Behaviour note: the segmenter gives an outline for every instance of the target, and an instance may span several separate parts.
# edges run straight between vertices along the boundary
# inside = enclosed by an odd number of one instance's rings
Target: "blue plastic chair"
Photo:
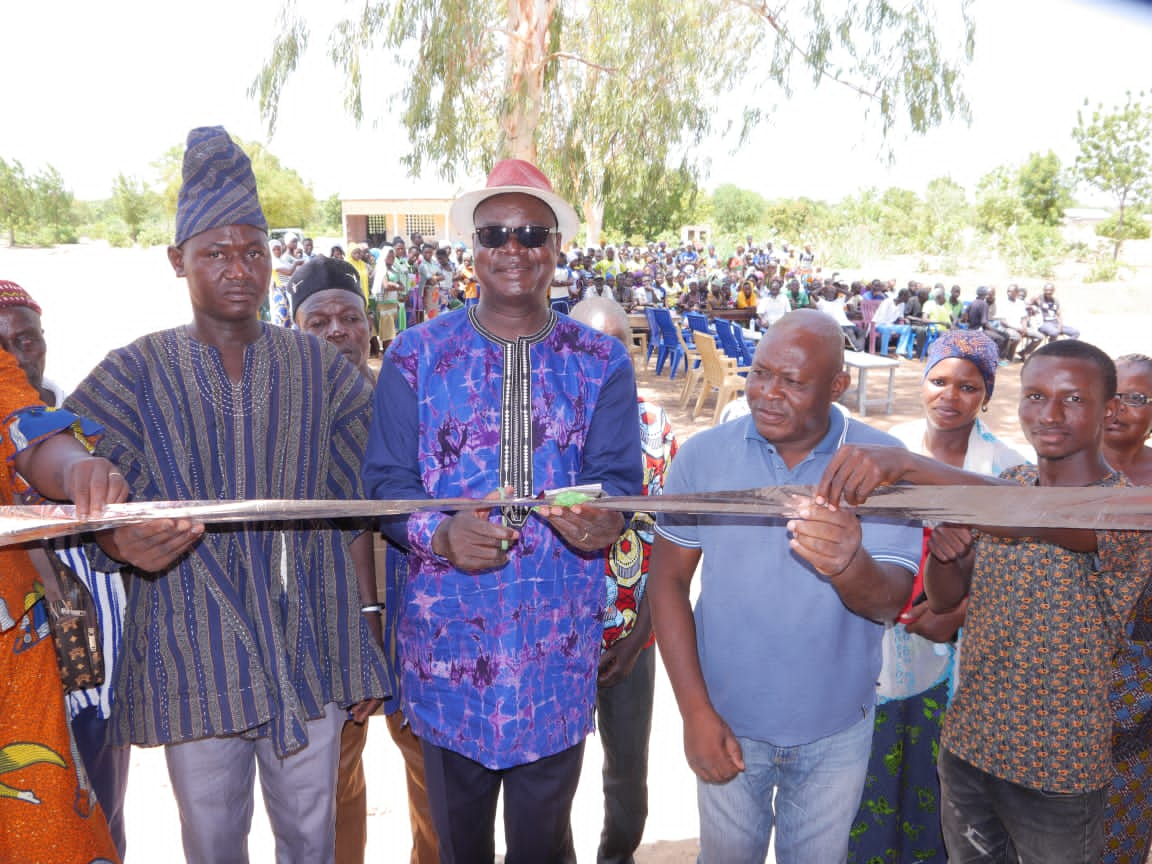
[[[660,376],[665,360],[671,357],[670,380],[674,380],[677,367],[682,360],[687,371],[687,357],[685,353],[685,346],[691,349],[695,347],[694,342],[687,341],[682,345],[677,329],[672,320],[670,311],[662,308],[655,308],[650,311],[657,328],[660,342],[656,368],[656,374]]]
[[[654,315],[655,308],[645,308],[645,314],[649,328],[648,351],[645,360],[646,367],[651,361],[653,351],[657,351],[658,367],[659,366],[661,354],[659,352],[661,342],[660,331],[656,323]]]
[[[925,359],[930,345],[941,335],[949,329],[945,325],[938,323],[928,323],[924,338],[924,341],[919,354],[921,360]]]
[[[698,312],[685,312],[684,319],[691,331],[704,333],[710,335],[715,335],[710,326],[706,315]]]
[[[731,321],[717,317],[714,322],[717,337],[722,349],[727,356],[734,358],[737,362],[738,368],[745,369],[751,366],[753,350],[749,348],[742,336],[737,334]]]

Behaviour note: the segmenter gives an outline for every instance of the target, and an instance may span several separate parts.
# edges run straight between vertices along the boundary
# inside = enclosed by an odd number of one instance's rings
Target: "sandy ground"
[[[98,243],[48,250],[0,249],[0,279],[12,279],[27,288],[42,305],[49,346],[48,375],[69,390],[106,352],[143,333],[186,322],[190,316],[184,284],[173,278],[162,248],[111,250]],[[643,864],[695,861],[698,829],[694,780],[683,759],[680,722],[668,682],[659,666],[650,766],[651,805],[644,846],[636,857]],[[1147,300],[1152,272],[1143,270],[1133,282],[1101,286],[1058,283],[1067,321],[1081,328],[1084,336],[1114,354],[1149,350]],[[130,857],[138,861],[179,861],[179,823],[160,750],[136,748],[133,753],[127,810]],[[409,841],[402,763],[381,721],[375,717],[367,746],[369,827],[368,861],[406,861]],[[588,743],[583,777],[572,814],[579,859],[593,861],[601,822],[599,740],[594,735]],[[639,371],[640,390],[666,407],[681,439],[710,424],[710,409],[697,421],[678,408],[680,379],[657,378],[652,370]],[[999,435],[1022,443],[1015,418],[1019,365],[1002,369],[987,420]],[[881,429],[919,415],[918,384],[923,371],[921,362],[902,362],[897,375],[897,397],[893,414],[866,418]],[[273,861],[273,841],[261,807],[257,805],[250,845],[252,861]],[[884,385],[880,375],[872,374],[870,395],[879,396]],[[896,268],[891,275],[903,280],[917,274]],[[968,295],[976,282],[960,278]],[[1032,294],[1040,282],[1022,280]]]

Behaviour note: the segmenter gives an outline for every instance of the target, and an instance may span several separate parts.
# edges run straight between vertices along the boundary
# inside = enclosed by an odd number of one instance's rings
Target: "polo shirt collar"
[[[848,428],[847,417],[845,413],[835,406],[830,406],[829,410],[830,418],[829,427],[825,436],[816,444],[810,453],[834,453],[844,445]],[[774,444],[761,435],[755,425],[754,416],[750,414],[746,417],[745,439],[758,441],[775,450]]]

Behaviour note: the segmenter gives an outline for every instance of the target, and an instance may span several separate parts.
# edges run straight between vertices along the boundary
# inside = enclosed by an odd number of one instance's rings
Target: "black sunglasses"
[[[476,227],[475,236],[479,245],[485,248],[495,249],[504,246],[513,234],[521,246],[525,248],[537,248],[543,246],[554,229],[545,226],[533,225],[527,225],[514,228],[504,226],[492,226]]]

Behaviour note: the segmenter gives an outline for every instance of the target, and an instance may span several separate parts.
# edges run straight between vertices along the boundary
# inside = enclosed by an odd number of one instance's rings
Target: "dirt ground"
[[[12,279],[27,288],[42,305],[49,347],[48,376],[71,389],[107,351],[143,333],[186,322],[190,316],[184,284],[173,278],[162,248],[113,250],[99,243],[48,250],[0,249],[0,279]],[[695,861],[698,830],[694,780],[683,759],[680,722],[666,677],[659,667],[650,759],[651,806],[644,846],[635,858],[643,864]],[[1143,269],[1127,282],[1098,285],[1057,282],[1067,321],[1081,328],[1084,336],[1114,355],[1149,350],[1147,300],[1152,282],[1152,269]],[[127,816],[131,860],[178,861],[179,823],[160,750],[137,749],[133,752]],[[374,718],[366,752],[369,811],[368,861],[407,861],[408,829],[402,764],[381,720]],[[584,774],[574,806],[573,825],[578,855],[582,861],[594,860],[601,818],[599,771],[602,758],[597,737],[591,737],[586,753]],[[678,407],[681,379],[671,380],[646,368],[638,371],[640,391],[665,407],[681,440],[710,425],[712,402],[699,420]],[[986,419],[997,434],[1021,445],[1015,414],[1020,368],[1018,364],[1002,369]],[[891,415],[870,413],[866,421],[882,428],[919,416],[918,388],[924,364],[908,360],[897,369],[895,405]],[[273,840],[259,805],[249,846],[253,861],[273,861]],[[904,280],[917,276],[912,261],[887,262],[876,274]],[[869,395],[880,396],[886,376],[872,372]],[[960,281],[969,297],[981,277],[967,276],[945,282]],[[1032,294],[1039,289],[1039,280],[1019,280]]]

